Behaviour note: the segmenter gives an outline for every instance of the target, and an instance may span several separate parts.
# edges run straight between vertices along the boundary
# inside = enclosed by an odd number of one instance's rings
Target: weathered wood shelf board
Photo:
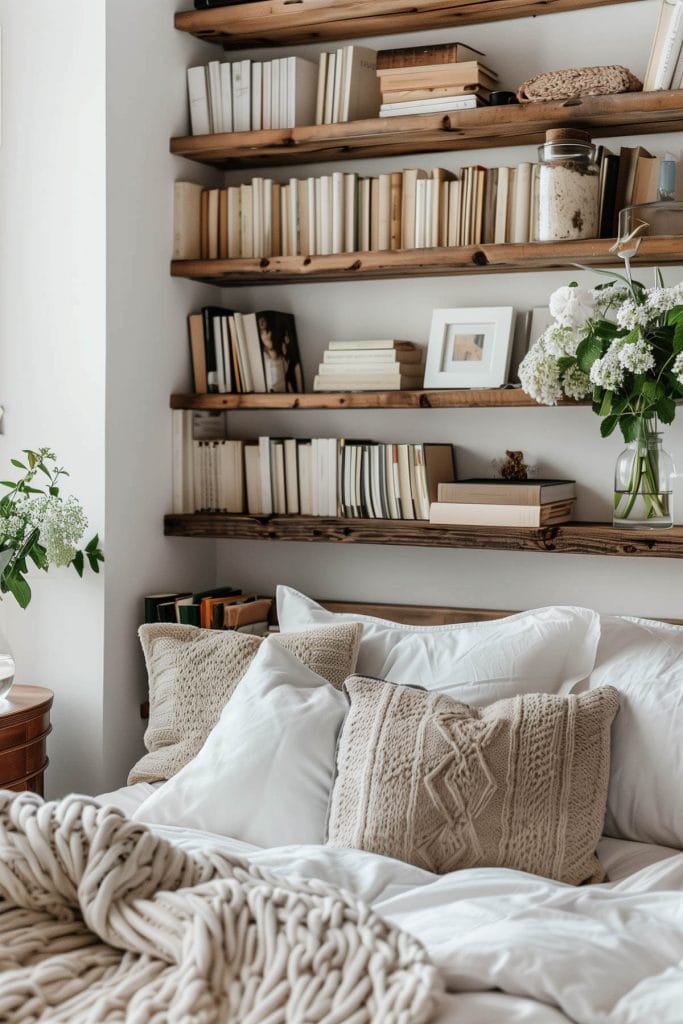
[[[544,408],[519,388],[468,389],[354,392],[339,392],[296,394],[279,393],[267,394],[252,393],[238,394],[175,394],[171,396],[171,409],[208,410],[271,410],[320,409],[334,410],[351,409],[436,409],[459,408]],[[558,403],[563,406],[587,405],[591,403],[567,400]]]
[[[519,18],[621,3],[629,0],[261,0],[261,2],[198,11],[188,10],[175,14],[175,28],[230,49],[241,49],[311,43],[441,28]]]
[[[645,134],[683,129],[683,90],[676,90],[582,98],[560,102],[551,101],[512,106],[490,107],[446,113],[371,119],[340,124],[184,137],[171,139],[170,152],[198,162],[226,169],[287,165],[432,152],[464,150],[543,142],[547,128],[577,126],[590,129],[602,137],[636,133]]]
[[[409,278],[421,276],[449,276],[487,272],[518,272],[561,269],[576,265],[603,266],[621,266],[620,258],[610,250],[613,244],[611,238],[560,242],[509,244],[489,244],[464,247],[353,253],[318,256],[285,256],[223,260],[195,260],[171,261],[171,275],[229,287],[271,283],[336,282],[346,280]],[[635,267],[683,262],[683,236],[655,236],[642,239],[638,254],[633,262]]]
[[[165,517],[165,534],[173,536],[234,539],[376,544],[447,548],[466,548],[618,556],[682,558],[683,554],[683,526],[666,530],[638,531],[614,529],[610,524],[577,522],[534,529],[526,528],[439,526],[419,521],[362,520],[299,516],[258,516],[197,513],[190,515],[169,515]]]

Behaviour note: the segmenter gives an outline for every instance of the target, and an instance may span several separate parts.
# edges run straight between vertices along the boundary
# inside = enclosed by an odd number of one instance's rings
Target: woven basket
[[[520,102],[528,102],[569,99],[583,96],[613,94],[642,90],[642,83],[625,67],[617,65],[566,69],[543,73],[533,77],[520,85],[517,91],[517,96]]]

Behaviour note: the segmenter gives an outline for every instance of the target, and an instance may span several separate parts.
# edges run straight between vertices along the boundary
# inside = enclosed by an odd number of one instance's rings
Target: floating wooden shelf
[[[187,260],[171,262],[171,275],[228,287],[275,283],[284,284],[389,278],[411,278],[421,276],[447,276],[488,272],[519,272],[560,269],[578,265],[599,266],[616,266],[622,263],[610,249],[613,244],[611,238],[562,242],[511,244],[491,244],[464,247],[353,253],[321,256],[296,256],[223,260]],[[655,264],[683,263],[683,236],[655,236],[643,238],[635,263],[647,266]]]
[[[499,107],[487,107],[444,114],[433,114],[371,119],[340,124],[172,138],[170,149],[173,154],[225,169],[287,165],[433,152],[489,148],[542,142],[549,127],[581,126],[602,137],[626,134],[644,134],[683,130],[683,90],[677,90],[582,98],[560,102],[545,102]]]
[[[616,529],[605,523],[577,522],[534,529],[526,528],[439,526],[420,521],[401,521],[346,519],[318,517],[229,515],[213,514],[169,515],[165,517],[165,534],[173,536],[282,541],[352,543],[447,548],[468,548],[618,556],[683,558],[683,527],[660,530],[633,531]]]
[[[629,0],[261,0],[261,2],[197,11],[183,11],[175,15],[175,28],[230,49],[242,49],[311,43],[419,31],[518,18],[620,3]]]
[[[171,409],[210,410],[265,410],[324,409],[328,410],[349,409],[420,409],[521,407],[530,408],[543,408],[519,388],[468,389],[392,391],[311,393],[307,394],[257,394],[175,394],[171,396]],[[565,406],[587,405],[591,403],[566,400],[558,404]]]

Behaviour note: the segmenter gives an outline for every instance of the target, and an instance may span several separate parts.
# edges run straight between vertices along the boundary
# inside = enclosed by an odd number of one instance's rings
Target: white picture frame
[[[504,386],[508,380],[513,335],[514,309],[510,306],[472,308],[436,309],[433,313],[425,370],[424,387],[436,389],[461,388],[492,388]]]

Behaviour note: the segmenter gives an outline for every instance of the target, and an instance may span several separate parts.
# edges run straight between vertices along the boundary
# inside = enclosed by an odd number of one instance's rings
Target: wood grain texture
[[[275,410],[318,409],[336,410],[351,409],[424,409],[455,408],[544,408],[519,388],[473,389],[316,393],[312,394],[176,394],[171,396],[171,409],[212,410]],[[558,403],[563,406],[587,405],[591,403],[566,400]]]
[[[621,3],[628,0],[261,0],[261,2],[199,11],[183,11],[175,15],[175,28],[230,49],[237,49],[310,43],[443,28],[519,18]]]
[[[576,265],[617,266],[622,263],[611,250],[613,239],[595,239],[558,242],[533,242],[518,244],[495,244],[461,247],[353,253],[319,256],[296,256],[223,260],[201,260],[171,261],[171,275],[228,287],[274,283],[283,284],[407,278],[426,276],[451,276],[467,274],[517,272],[562,269]],[[638,254],[633,263],[634,267],[683,263],[683,236],[654,236],[643,238]]]
[[[648,93],[635,93],[516,105],[487,107],[454,112],[371,119],[340,124],[217,134],[171,139],[171,153],[224,169],[247,168],[347,160],[408,154],[487,148],[543,142],[547,128],[573,126],[597,130],[602,137],[636,133],[645,134],[683,129],[683,90]]]
[[[165,533],[169,536],[310,542],[354,543],[449,548],[470,548],[630,557],[683,558],[683,526],[660,530],[620,530],[606,523],[577,522],[540,528],[512,528],[434,525],[420,521],[401,521],[345,519],[323,517],[226,515],[216,513],[199,514],[165,516]]]

